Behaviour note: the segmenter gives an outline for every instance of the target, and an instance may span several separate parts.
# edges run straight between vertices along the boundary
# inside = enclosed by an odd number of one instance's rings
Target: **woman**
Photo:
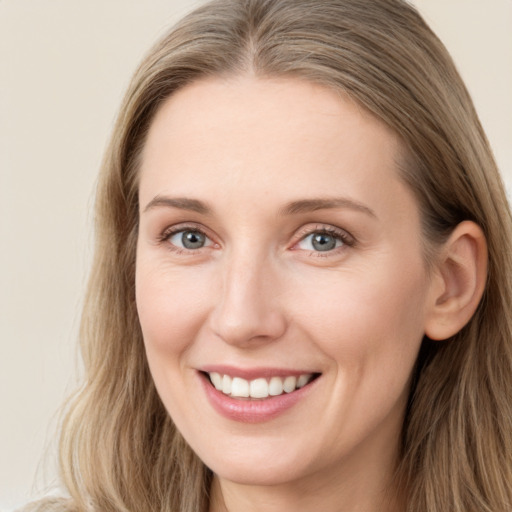
[[[125,99],[104,163],[97,198],[97,251],[81,330],[87,381],[69,406],[61,441],[62,474],[72,499],[38,504],[39,510],[170,511],[272,510],[379,511],[510,511],[512,504],[511,322],[510,215],[500,178],[470,98],[443,46],[411,6],[400,0],[218,0],[195,10],[152,50],[137,71]]]

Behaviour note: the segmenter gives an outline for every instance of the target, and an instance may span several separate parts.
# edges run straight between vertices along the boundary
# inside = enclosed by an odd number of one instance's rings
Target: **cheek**
[[[424,317],[427,283],[421,262],[405,271],[397,264],[382,265],[373,269],[366,268],[361,272],[337,274],[319,284],[323,294],[310,294],[299,307],[308,314],[303,314],[304,326],[311,338],[315,339],[325,353],[343,367],[349,365],[363,372],[370,366],[375,375],[385,372],[393,380],[393,370],[409,373],[414,362],[424,331]]]
[[[145,261],[141,259],[137,262],[136,281],[136,296],[137,308],[144,341],[148,364],[154,383],[165,407],[176,423],[181,425],[190,413],[190,405],[186,388],[195,372],[191,372],[187,365],[187,354],[203,325],[207,315],[206,294],[201,292],[199,285],[201,278],[191,273],[178,272],[157,261]]]
[[[187,349],[195,334],[202,326],[207,315],[208,309],[204,281],[197,272],[178,272],[159,269],[157,265],[152,265],[143,261],[137,263],[136,282],[136,298],[138,314],[147,351],[171,355],[181,353]]]
[[[360,275],[345,275],[330,287],[326,284],[324,289],[330,297],[320,302],[311,300],[308,307],[307,326],[309,337],[316,340],[317,345],[333,364],[332,399],[324,410],[345,427],[339,430],[340,443],[346,438],[355,439],[378,428],[393,430],[399,428],[408,395],[411,376],[423,335],[425,299],[426,286],[421,269],[408,275],[390,266],[387,272],[368,271]],[[354,420],[345,423],[347,416]]]

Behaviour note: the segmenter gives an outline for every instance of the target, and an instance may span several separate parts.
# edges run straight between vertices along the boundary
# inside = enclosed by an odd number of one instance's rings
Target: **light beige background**
[[[81,301],[92,249],[91,210],[96,173],[117,108],[132,71],[150,44],[165,31],[166,27],[197,3],[185,0],[0,0],[0,510],[9,510],[45,492],[55,481],[54,456],[56,447],[52,443],[59,404],[75,384],[77,364],[75,344]],[[415,0],[417,6],[451,51],[471,92],[510,191],[512,187],[512,0]],[[40,463],[46,450],[49,463]],[[34,487],[36,472],[42,477]]]

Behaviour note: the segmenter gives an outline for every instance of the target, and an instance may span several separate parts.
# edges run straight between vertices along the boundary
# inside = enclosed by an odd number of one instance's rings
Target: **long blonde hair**
[[[102,167],[97,199],[96,222],[97,248],[81,327],[81,346],[85,367],[85,383],[70,403],[62,429],[61,448],[62,477],[72,497],[65,509],[134,512],[164,511],[189,512],[207,511],[211,475],[183,440],[159,400],[149,372],[135,306],[134,280],[138,217],[138,163],[149,125],[162,102],[177,90],[202,77],[252,72],[257,76],[289,76],[318,83],[346,93],[401,135],[408,161],[399,172],[415,193],[421,209],[426,252],[445,238],[458,223],[468,218],[479,224],[487,237],[489,256],[488,284],[478,310],[468,325],[452,339],[435,343],[425,339],[419,356],[403,430],[401,459],[396,478],[406,493],[408,512],[510,512],[512,508],[512,319],[511,219],[504,191],[493,157],[469,96],[446,50],[412,6],[401,0],[214,0],[191,13],[151,50],[135,74],[125,98]]]

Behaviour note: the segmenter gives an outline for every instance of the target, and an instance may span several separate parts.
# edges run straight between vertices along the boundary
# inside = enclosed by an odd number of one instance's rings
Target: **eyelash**
[[[338,240],[342,243],[341,247],[337,247],[331,250],[325,251],[319,251],[309,250],[309,256],[325,258],[333,255],[339,253],[339,251],[347,248],[354,247],[356,244],[354,237],[344,230],[331,226],[321,225],[317,225],[314,229],[306,228],[301,232],[299,234],[299,240],[295,243],[293,247],[296,247],[309,236],[316,234],[322,234],[330,236]]]
[[[355,239],[346,231],[332,226],[318,225],[314,229],[308,228],[304,228],[298,235],[298,240],[292,245],[292,250],[299,250],[294,248],[308,237],[314,234],[324,234],[333,237],[341,242],[343,246],[326,251],[319,251],[309,250],[309,255],[316,257],[328,257],[347,247],[354,247],[356,243]],[[168,249],[178,254],[192,254],[197,252],[202,248],[194,250],[178,247],[169,242],[171,237],[179,233],[189,231],[198,233],[211,240],[206,231],[199,226],[194,224],[186,225],[185,224],[169,227],[160,234],[157,241],[161,244],[165,244]]]
[[[161,244],[165,244],[168,249],[178,254],[185,254],[190,255],[198,251],[200,249],[194,250],[178,247],[171,243],[170,242],[171,237],[179,233],[185,232],[189,231],[198,233],[210,240],[212,239],[207,235],[204,229],[197,225],[192,224],[186,225],[180,224],[182,225],[173,226],[164,230],[158,238],[158,242]]]

